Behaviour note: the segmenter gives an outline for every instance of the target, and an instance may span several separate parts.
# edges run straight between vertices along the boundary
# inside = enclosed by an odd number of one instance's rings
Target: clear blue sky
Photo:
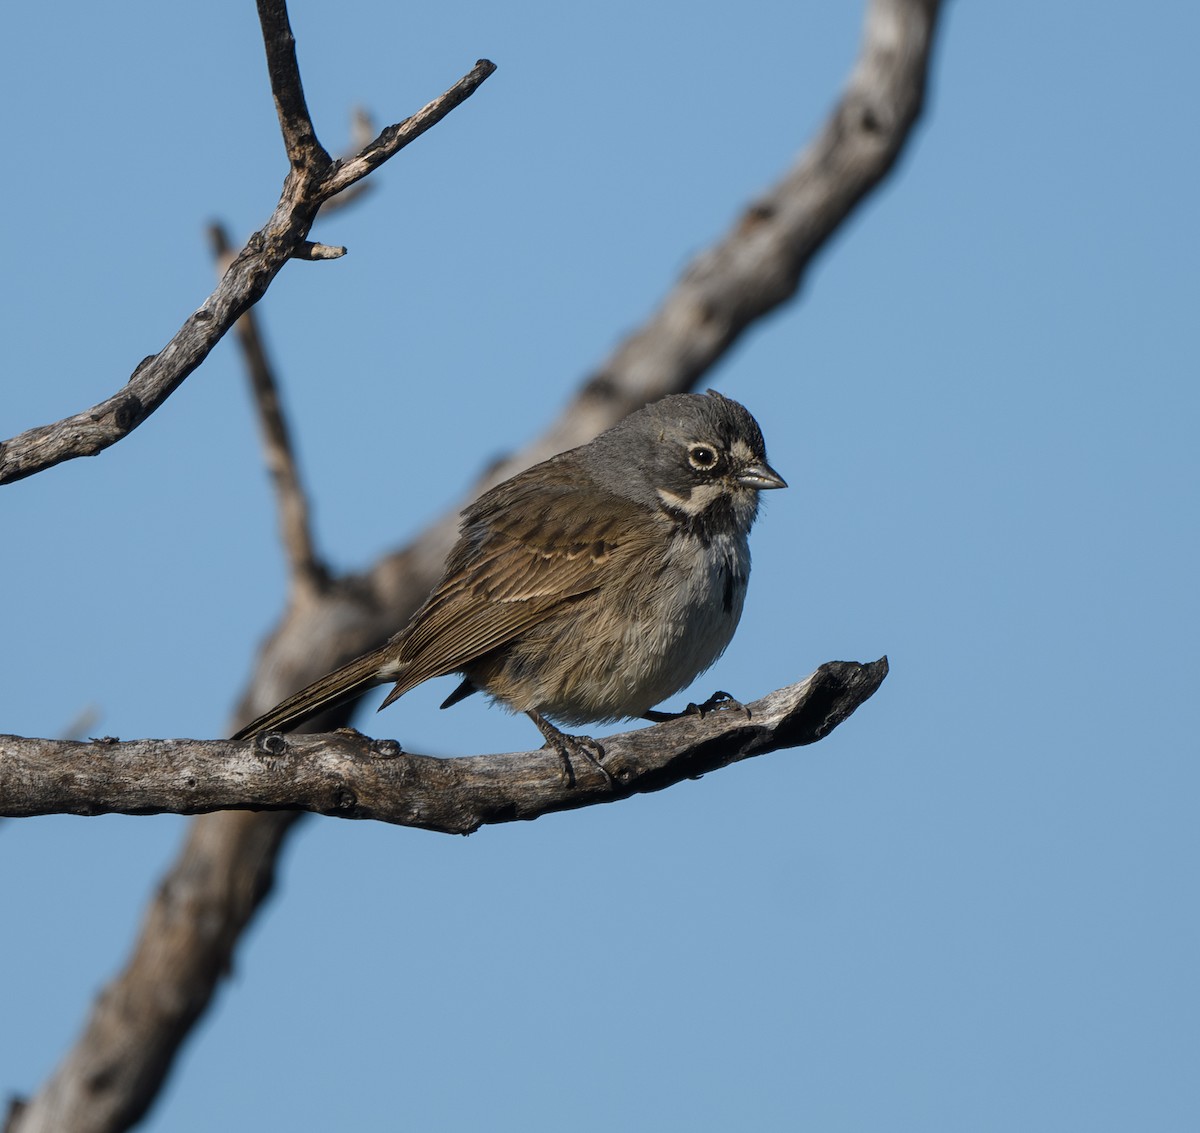
[[[824,743],[750,762],[655,796],[454,838],[368,824],[309,819],[286,851],[275,895],[145,1128],[176,1133],[234,1129],[1024,1131],[1200,1129],[1200,917],[1197,912],[1197,423],[1196,58],[1200,13],[1194,5],[959,3],[946,13],[927,118],[896,176],[823,253],[797,302],[748,336],[709,380],[756,412],[789,491],[773,494],[753,540],[756,566],[740,635],[692,696],[723,687],[748,700],[835,659],[892,659],[880,694]],[[260,308],[295,422],[322,546],[342,569],[364,565],[455,501],[485,461],[540,431],[575,385],[654,305],[683,265],[789,164],[834,99],[858,49],[859,4],[404,4],[307,2],[291,8],[309,100],[325,143],[340,149],[351,105],[402,118],[487,55],[501,68],[473,99],[384,170],[369,200],[323,223],[316,236],[351,248],[339,263],[288,266]],[[243,237],[269,214],[285,171],[252,3],[141,3],[7,6],[2,16],[7,272],[0,436],[61,417],[104,398],[173,331],[213,284],[202,225],[218,216]],[[219,736],[282,596],[282,558],[237,354],[227,342],[144,427],[114,449],[2,490],[0,731],[53,736],[94,705],[99,735]],[[145,899],[180,842],[184,819],[47,819],[0,824],[0,1090],[31,1091],[73,1040],[92,996],[126,955]],[[532,747],[536,731],[480,702],[437,713],[448,686],[432,685],[363,726],[447,754]]]

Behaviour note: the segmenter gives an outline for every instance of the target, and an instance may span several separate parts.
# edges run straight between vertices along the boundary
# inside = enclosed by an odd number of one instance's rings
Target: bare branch
[[[101,719],[101,712],[98,706],[94,704],[88,704],[83,706],[60,733],[60,738],[67,740],[81,740],[89,735],[95,730]]]
[[[335,162],[329,181],[330,195],[342,191],[361,179],[438,122],[475,91],[478,87],[496,68],[490,60],[480,59],[467,75],[441,96],[429,103],[412,116],[397,124],[386,127],[375,140],[365,147],[353,158]]]
[[[302,260],[315,261],[331,260],[343,257],[347,252],[347,248],[343,246],[332,246],[309,241],[304,241],[293,254],[293,258]]]
[[[285,0],[258,0],[258,10],[266,54],[271,86],[287,154],[293,169],[302,169],[311,163],[324,174],[332,160],[317,138],[304,96],[295,49],[295,40],[291,29]]]
[[[281,537],[289,565],[289,580],[292,587],[315,592],[325,587],[329,577],[325,564],[317,552],[312,534],[309,503],[297,465],[288,424],[283,411],[274,370],[268,359],[255,312],[250,308],[236,321],[235,331],[249,379],[259,422],[265,460],[275,490]],[[231,261],[232,251],[224,226],[214,222],[209,229],[210,241],[221,272],[225,271]]]
[[[857,204],[889,173],[923,107],[930,57],[940,0],[872,0],[868,8],[859,58],[841,98],[815,140],[807,148],[789,173],[747,208],[729,233],[690,263],[658,311],[608,358],[571,410],[591,398],[647,401],[689,388],[726,352],[749,326],[793,297],[812,259]]]
[[[298,816],[297,812],[222,814],[222,822],[192,822],[184,848],[149,905],[140,936],[125,967],[98,995],[82,1034],[37,1095],[27,1101],[12,1097],[3,1133],[101,1133],[127,1129],[139,1121],[154,1100],[180,1046],[208,1004],[219,980],[231,970],[233,950],[244,927],[273,885],[274,869],[282,839]]]
[[[351,115],[350,138],[350,147],[341,155],[344,159],[352,157],[371,143],[377,133],[372,118],[364,107],[354,107]],[[377,184],[375,181],[361,180],[345,190],[339,192],[325,202],[321,209],[320,215],[324,220],[331,214],[359,200]]]
[[[580,388],[558,419],[540,438],[508,459],[498,462],[472,490],[473,495],[538,461],[585,442],[651,400],[693,388],[751,326],[792,299],[814,257],[868,193],[888,175],[909,139],[923,107],[941,0],[869,0],[859,57],[843,92],[821,130],[782,179],[756,199],[718,242],[694,258],[648,321],[628,336]],[[453,539],[457,510],[427,530],[414,545],[419,559],[434,558],[436,569]],[[400,626],[394,624],[379,642]]]
[[[314,137],[305,157],[298,159],[298,148],[311,133],[298,76],[291,82],[295,66],[294,47],[282,0],[262,0],[264,33],[276,36],[266,44],[271,78],[292,166],[273,216],[252,236],[211,295],[159,353],[144,358],[122,390],[89,409],[49,425],[36,427],[0,444],[0,484],[22,479],[69,459],[97,454],[124,437],[148,418],[203,361],[236,320],[263,296],[280,269],[292,258],[329,258],[333,249],[308,244],[307,237],[317,211],[325,201],[378,166],[464,101],[496,67],[482,61],[463,79],[404,123],[384,131],[388,145],[377,140],[353,160],[360,172],[347,180],[345,163],[331,161]],[[275,15],[282,12],[282,30]]]
[[[351,112],[350,135],[352,153],[362,149],[369,145],[375,136],[374,118],[364,106],[355,106]]]
[[[565,783],[560,756],[551,750],[445,759],[403,753],[395,740],[373,740],[349,729],[323,736],[268,735],[245,741],[150,740],[77,742],[0,736],[0,816],[201,813],[223,810],[305,810],[338,817],[370,819],[447,833],[468,834],[484,824],[532,819],[551,812],[607,802],[666,787],[744,759],[823,738],[875,692],[888,672],[886,658],[870,664],[831,661],[801,682],[748,705],[749,715],[737,708],[684,717],[604,739],[604,765],[612,780],[584,763],[574,768],[576,781]]]

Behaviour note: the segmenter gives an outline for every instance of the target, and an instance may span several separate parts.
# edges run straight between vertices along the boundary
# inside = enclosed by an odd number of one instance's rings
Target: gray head
[[[756,421],[742,405],[712,390],[705,394],[670,395],[629,415],[582,450],[590,474],[616,493],[696,525],[730,521],[738,530],[748,530],[757,512],[759,490],[787,487],[785,481],[768,465],[762,433]]]

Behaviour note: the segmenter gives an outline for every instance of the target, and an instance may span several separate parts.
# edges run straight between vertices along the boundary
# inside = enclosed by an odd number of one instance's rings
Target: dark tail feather
[[[384,647],[361,656],[288,697],[270,710],[239,730],[231,739],[239,740],[267,732],[288,731],[326,709],[344,702],[389,679],[379,675],[386,658]]]
[[[477,686],[468,678],[464,678],[454,691],[442,702],[439,709],[445,709],[450,707],[478,691]]]

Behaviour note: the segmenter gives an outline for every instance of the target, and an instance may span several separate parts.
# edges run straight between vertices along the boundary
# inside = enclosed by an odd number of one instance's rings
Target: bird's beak
[[[784,488],[788,486],[785,480],[774,471],[764,460],[763,462],[752,464],[742,469],[736,478],[739,484],[759,490]]]

